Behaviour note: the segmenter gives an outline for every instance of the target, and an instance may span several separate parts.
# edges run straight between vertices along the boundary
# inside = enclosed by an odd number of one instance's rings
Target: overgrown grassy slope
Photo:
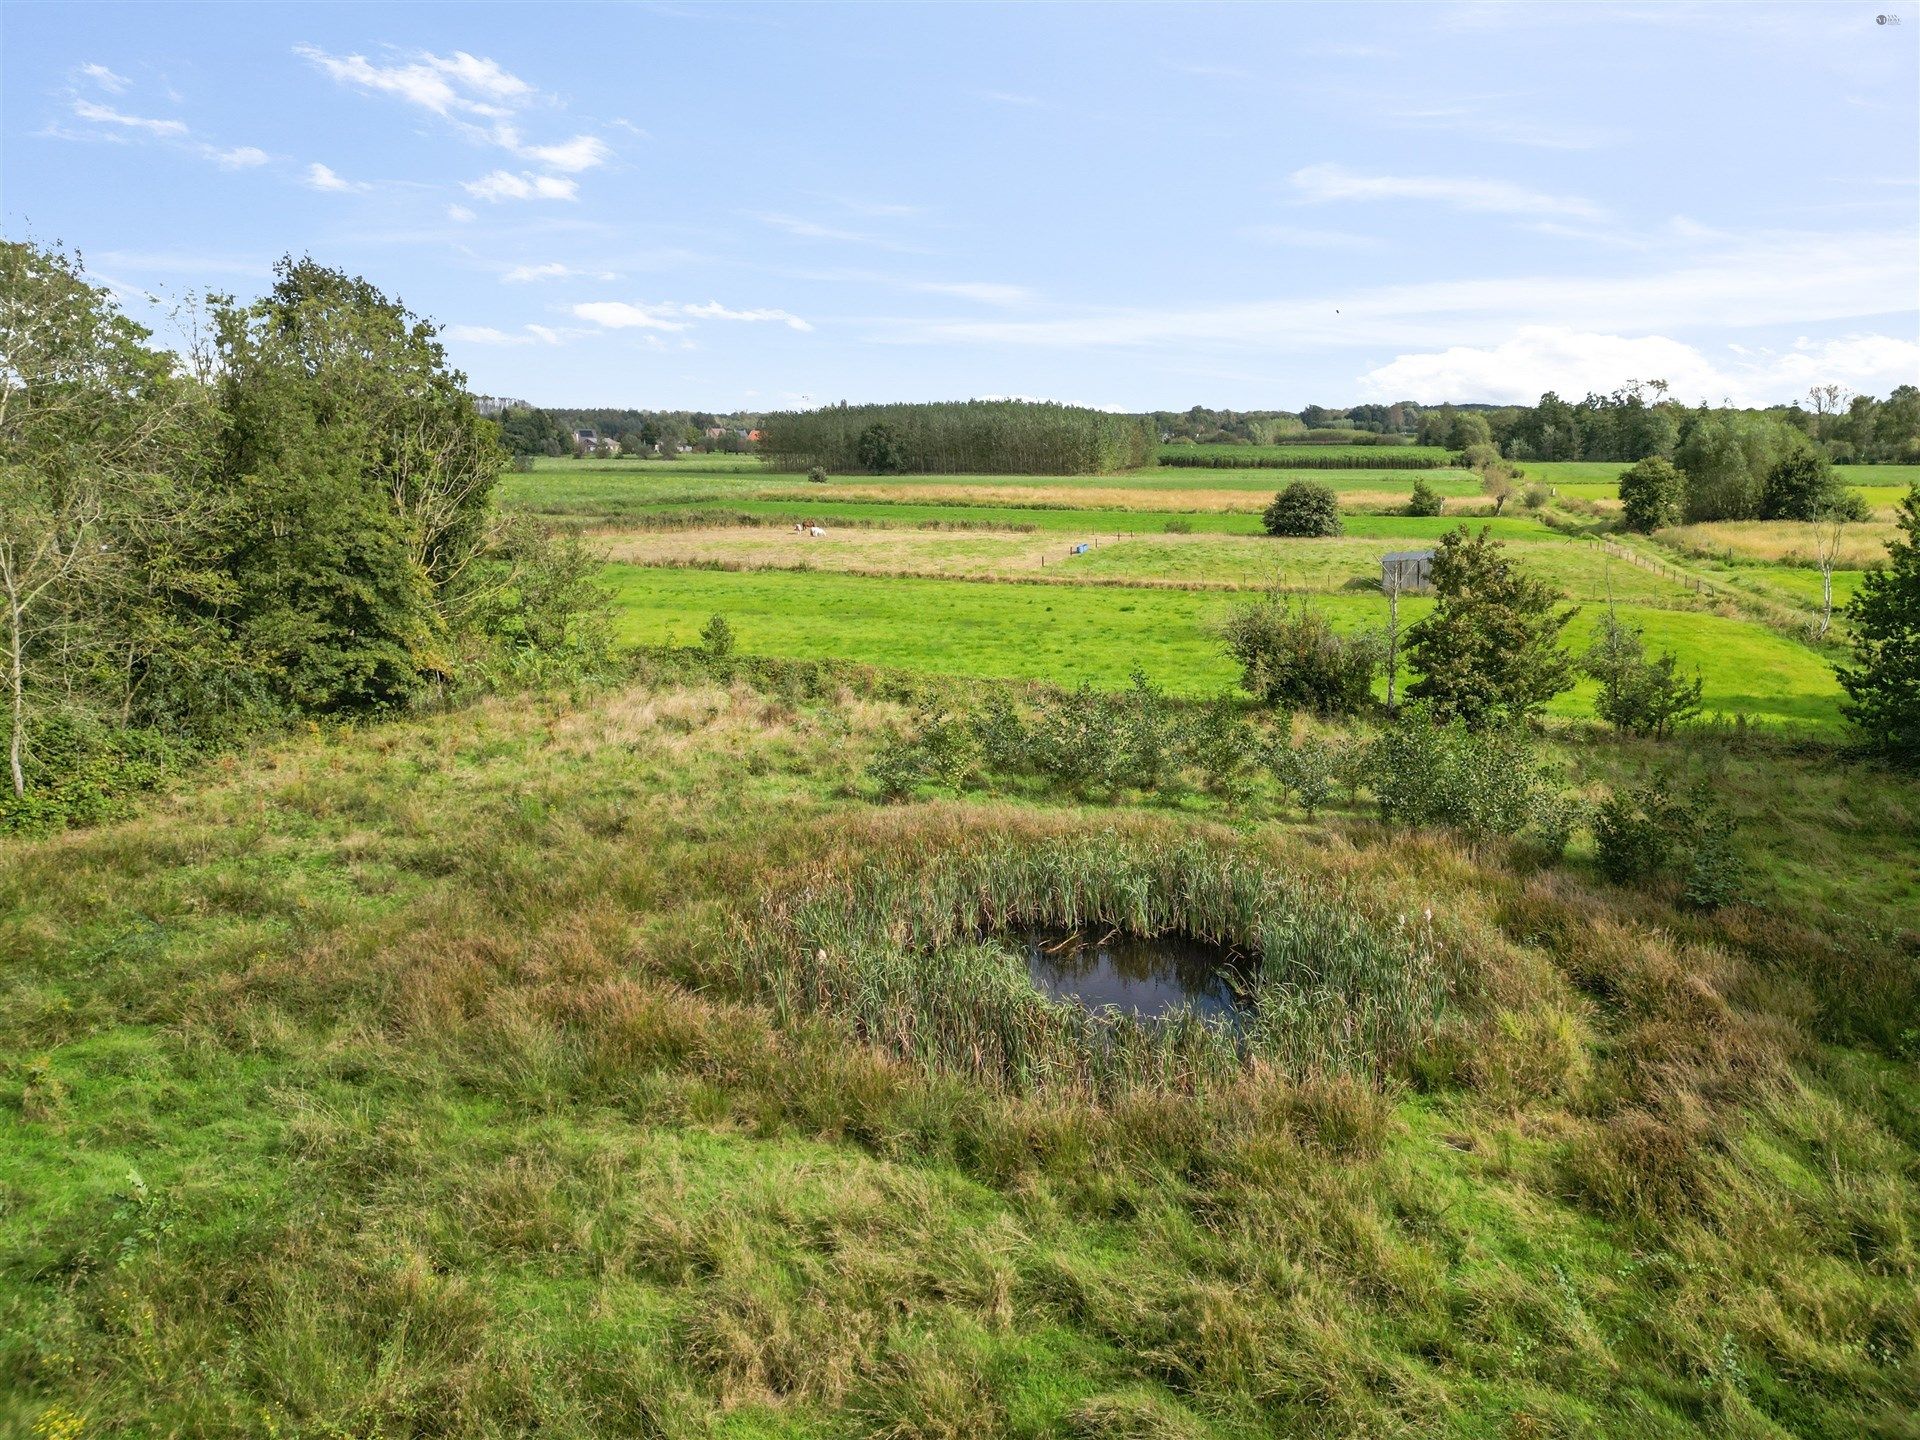
[[[1499,848],[1478,855],[1341,814],[1313,825],[1271,810],[953,797],[880,808],[860,776],[905,681],[854,685],[778,667],[763,688],[691,678],[563,699],[499,702],[370,731],[319,733],[217,771],[127,823],[0,847],[0,1435],[549,1435],[1910,1435],[1920,1406],[1920,1094],[1911,1029],[1913,893],[1899,882],[1920,807],[1911,784],[1776,750],[1715,761],[1768,881],[1753,906],[1706,919]],[[1198,1084],[1164,1072],[1096,1092],[1073,1078],[1008,1080],[922,1046],[832,983],[801,1007],[770,981],[798,973],[778,925],[803,900],[911,960],[957,854],[979,853],[996,892],[1075,846],[1184,874],[1193,854],[1219,855],[1363,926],[1422,928],[1447,996],[1429,1023],[1358,1070],[1301,1054]],[[1624,772],[1655,759],[1650,750],[1583,747],[1583,765]],[[1798,879],[1776,862],[1789,851],[1835,863]]]

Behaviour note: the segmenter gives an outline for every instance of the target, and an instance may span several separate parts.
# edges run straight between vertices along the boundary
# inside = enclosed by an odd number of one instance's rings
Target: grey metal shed
[[[1431,563],[1435,552],[1431,549],[1390,552],[1382,558],[1382,590],[1396,589],[1402,593],[1423,592],[1429,589],[1431,584]]]

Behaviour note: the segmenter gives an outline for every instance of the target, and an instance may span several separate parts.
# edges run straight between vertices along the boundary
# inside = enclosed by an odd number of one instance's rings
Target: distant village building
[[[1390,552],[1382,558],[1382,591],[1395,590],[1401,593],[1425,592],[1431,588],[1431,566],[1435,551],[1430,549]]]

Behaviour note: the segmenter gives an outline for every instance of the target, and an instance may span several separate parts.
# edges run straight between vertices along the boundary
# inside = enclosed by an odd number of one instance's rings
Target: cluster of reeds
[[[1228,843],[1104,828],[1036,836],[989,829],[930,853],[867,860],[766,891],[759,912],[742,919],[726,962],[730,986],[770,1006],[783,1024],[819,1014],[892,1053],[1019,1092],[1058,1086],[1100,1097],[1142,1088],[1190,1091],[1231,1078],[1249,1060],[1299,1073],[1391,1074],[1437,1028],[1452,1006],[1454,987],[1425,924],[1384,925],[1365,917],[1341,885],[1283,874]],[[1032,925],[1118,931],[1147,938],[1176,932],[1238,955],[1249,987],[1244,1022],[1238,1026],[1185,1014],[1157,1022],[1050,1000],[1032,988],[1020,954],[993,936]]]

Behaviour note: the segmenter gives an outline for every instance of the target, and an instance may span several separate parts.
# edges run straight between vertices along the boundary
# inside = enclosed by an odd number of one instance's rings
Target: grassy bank
[[[1902,782],[1863,783],[1786,752],[1716,761],[1751,844],[1855,857],[1824,906],[1796,887],[1711,918],[1516,855],[1382,831],[1365,819],[955,798],[892,809],[873,806],[862,772],[894,708],[845,678],[766,691],[694,680],[551,700],[496,701],[427,721],[315,736],[227,766],[123,824],[0,847],[0,1434],[900,1436],[1248,1436],[1278,1433],[1897,1435],[1920,1402],[1920,1096],[1911,1059],[1861,1040],[1847,1016],[1894,919],[1868,881],[1920,807]],[[789,953],[783,934],[828,954],[938,955],[965,905],[993,899],[1027,913],[1077,903],[1110,918],[1283,929],[1302,904],[1392,936],[1428,911],[1446,1002],[1357,1069],[1338,1063],[1341,1025],[1314,1025],[1289,1063],[1142,1077],[1092,1095],[1076,1081],[1002,1084],[864,1026],[854,990],[773,984],[744,957]],[[1599,748],[1598,761],[1631,770],[1655,751]],[[979,995],[962,969],[906,972]],[[1313,975],[1326,943],[1296,932]]]

